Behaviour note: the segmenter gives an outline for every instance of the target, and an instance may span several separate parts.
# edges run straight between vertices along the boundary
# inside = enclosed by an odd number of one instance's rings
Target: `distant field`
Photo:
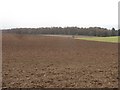
[[[96,41],[107,42],[118,43],[118,40],[120,43],[120,40],[117,38],[120,38],[119,36],[113,36],[111,37],[91,37],[87,38],[89,37],[81,38],[74,38],[76,39],[87,40]]]

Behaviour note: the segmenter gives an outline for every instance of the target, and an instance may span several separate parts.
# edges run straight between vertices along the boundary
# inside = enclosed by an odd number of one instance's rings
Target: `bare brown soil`
[[[86,87],[91,88],[114,87],[118,87],[118,53],[117,48],[118,50],[117,44],[111,43],[94,42],[90,41],[78,40],[68,37],[58,37],[46,36],[24,35],[16,35],[4,34],[3,37],[3,69],[3,87],[20,88],[18,87],[25,88],[31,88],[36,87],[34,88],[47,87],[49,88],[54,87],[69,87],[81,88]]]

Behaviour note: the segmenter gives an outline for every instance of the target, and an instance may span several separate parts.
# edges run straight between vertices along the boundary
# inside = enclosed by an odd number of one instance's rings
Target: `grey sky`
[[[30,27],[44,27],[59,26],[63,27],[68,26],[89,27],[93,27],[98,26],[102,27],[109,28],[115,27],[117,30],[118,24],[118,1],[120,0],[0,0],[0,27],[1,29],[5,28],[9,28]]]

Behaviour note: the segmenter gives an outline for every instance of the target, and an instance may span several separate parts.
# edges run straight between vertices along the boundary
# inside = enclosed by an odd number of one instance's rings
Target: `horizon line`
[[[117,29],[115,27],[112,27],[111,29],[106,27],[95,26],[91,27],[93,26],[85,27],[73,26],[48,26],[44,27],[46,26],[43,26],[39,27],[18,27],[6,28],[0,28],[0,30],[6,30],[11,29],[15,29],[28,28],[32,28],[30,29],[34,28],[32,29],[39,28],[52,28],[56,27],[61,28],[73,27],[82,28],[101,28],[111,30],[113,28],[115,28],[115,30],[118,30],[119,28],[117,26]]]

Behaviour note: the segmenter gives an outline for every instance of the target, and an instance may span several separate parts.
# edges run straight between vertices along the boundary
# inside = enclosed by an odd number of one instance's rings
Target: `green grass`
[[[89,37],[81,38],[77,38],[75,39],[87,40],[92,41],[96,41],[107,42],[116,43],[120,42],[120,36],[113,36],[109,37]],[[118,40],[118,38],[119,38],[119,39]]]

